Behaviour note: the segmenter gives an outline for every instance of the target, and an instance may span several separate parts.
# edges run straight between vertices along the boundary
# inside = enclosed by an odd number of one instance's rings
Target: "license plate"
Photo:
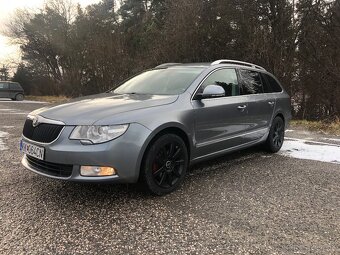
[[[21,139],[20,146],[20,151],[27,155],[28,155],[41,160],[44,160],[44,156],[45,150],[43,147],[37,146],[26,142],[22,140]]]

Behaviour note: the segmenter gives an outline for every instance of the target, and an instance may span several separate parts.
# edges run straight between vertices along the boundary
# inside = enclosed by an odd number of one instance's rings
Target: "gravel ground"
[[[21,156],[18,150],[23,123],[28,112],[45,105],[34,103],[20,103],[0,101],[0,254],[252,254],[340,254],[340,165],[267,154],[257,148],[246,150],[193,166],[182,188],[174,193],[164,197],[153,197],[140,192],[136,185],[99,185],[70,183],[44,178],[24,169],[20,163]],[[300,137],[298,133],[290,132],[290,136]]]

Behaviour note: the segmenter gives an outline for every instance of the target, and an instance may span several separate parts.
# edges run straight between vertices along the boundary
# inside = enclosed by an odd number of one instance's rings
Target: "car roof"
[[[18,82],[8,81],[0,81],[0,83],[13,83],[20,84]]]

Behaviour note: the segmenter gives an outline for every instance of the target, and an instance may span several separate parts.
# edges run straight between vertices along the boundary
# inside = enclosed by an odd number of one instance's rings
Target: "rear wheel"
[[[278,152],[281,148],[283,144],[284,140],[284,130],[285,128],[283,119],[281,117],[277,117],[273,120],[272,124],[268,137],[265,144],[266,149],[270,152],[274,153]]]
[[[18,94],[15,96],[15,100],[18,101],[22,101],[24,98],[23,94]]]
[[[188,155],[187,148],[183,140],[178,136],[174,134],[165,134],[158,138],[147,151],[145,155],[141,173],[144,184],[151,193],[158,195],[165,195],[175,190],[180,186],[184,179],[188,168]]]

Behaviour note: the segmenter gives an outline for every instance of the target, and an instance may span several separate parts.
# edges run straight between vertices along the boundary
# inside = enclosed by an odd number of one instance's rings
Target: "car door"
[[[10,95],[8,95],[12,98],[16,98],[14,97],[19,93],[23,93],[23,89],[21,87],[18,83],[12,83],[8,84],[10,85]]]
[[[195,115],[195,139],[196,153],[195,158],[198,158],[234,147],[247,142],[247,138],[243,136],[245,131],[249,129],[249,125],[247,117],[248,109],[247,96],[240,96],[239,83],[236,70],[232,68],[222,68],[214,71],[203,81],[195,95],[202,93],[205,87],[209,85],[218,85],[224,88],[226,93],[225,97],[212,98],[206,99],[196,99],[194,95],[192,102]]]
[[[9,96],[9,84],[6,82],[0,82],[0,98],[8,98]]]
[[[250,128],[248,131],[253,133],[252,139],[257,140],[261,139],[267,132],[269,129],[275,105],[275,98],[268,96],[269,94],[265,93],[266,88],[264,82],[261,77],[260,73],[256,71],[245,69],[239,69],[240,78],[241,82],[241,95],[248,95],[248,119],[250,124]]]

